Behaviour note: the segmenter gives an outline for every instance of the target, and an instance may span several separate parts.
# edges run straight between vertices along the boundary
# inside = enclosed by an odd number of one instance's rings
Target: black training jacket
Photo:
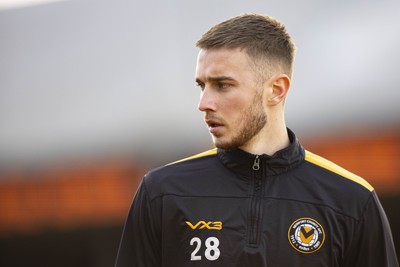
[[[388,221],[373,188],[361,178],[318,156],[303,149],[292,132],[288,129],[291,145],[273,155],[252,155],[238,149],[234,150],[215,149],[151,171],[143,179],[134,198],[124,229],[115,267],[183,267],[187,266],[250,267],[321,267],[325,266],[358,267],[397,267],[398,264]]]

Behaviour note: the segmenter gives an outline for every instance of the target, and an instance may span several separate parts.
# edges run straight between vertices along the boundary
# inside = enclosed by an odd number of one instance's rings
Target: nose
[[[203,112],[208,111],[216,111],[216,107],[215,98],[212,93],[211,91],[206,88],[203,88],[205,89],[201,92],[200,99],[198,105],[198,109]]]

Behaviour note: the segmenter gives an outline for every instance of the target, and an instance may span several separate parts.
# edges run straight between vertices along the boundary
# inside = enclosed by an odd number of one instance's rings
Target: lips
[[[210,119],[206,118],[205,121],[209,128],[210,127],[214,127],[223,126],[223,124],[220,120],[214,119]]]
[[[211,121],[206,121],[206,123],[210,129],[211,128],[222,126],[222,124],[217,122]]]
[[[208,127],[211,134],[218,134],[219,130],[224,126],[224,123],[220,120],[218,120],[214,118],[206,118],[205,121]]]

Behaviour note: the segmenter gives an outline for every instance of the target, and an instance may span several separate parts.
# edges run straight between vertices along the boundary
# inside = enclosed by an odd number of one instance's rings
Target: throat
[[[239,148],[242,150],[255,155],[260,155],[265,154],[271,156],[275,154],[278,151],[282,150],[290,145],[290,140],[286,129],[285,127],[285,132],[280,134],[263,135],[261,134],[256,136],[251,140]]]

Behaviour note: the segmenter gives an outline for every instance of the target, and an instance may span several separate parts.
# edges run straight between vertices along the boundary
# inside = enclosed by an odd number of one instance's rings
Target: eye
[[[220,82],[218,82],[217,85],[218,89],[227,89],[231,87],[232,85],[228,83]]]
[[[205,85],[206,84],[200,83],[198,81],[197,86],[200,87],[201,91],[204,91]]]

